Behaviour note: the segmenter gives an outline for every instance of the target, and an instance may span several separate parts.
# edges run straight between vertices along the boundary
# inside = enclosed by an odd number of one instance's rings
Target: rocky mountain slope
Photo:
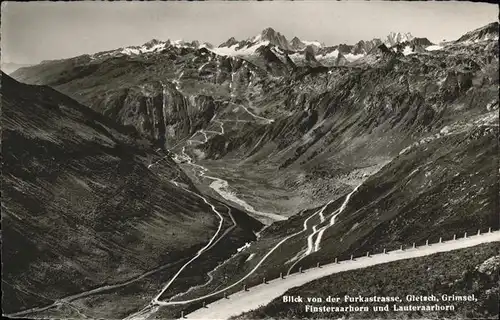
[[[63,297],[101,286],[124,282],[161,266],[170,272],[207,243],[220,227],[233,241],[224,244],[224,251],[217,247],[212,262],[203,261],[206,266],[224,259],[247,241],[255,239],[254,232],[260,229],[261,224],[250,218],[244,213],[213,200],[214,208],[199,195],[195,186],[171,158],[155,151],[150,142],[140,136],[133,127],[124,127],[48,87],[21,84],[2,73],[2,129],[3,165],[2,202],[3,310],[8,313],[51,303]],[[213,209],[218,208],[224,218],[222,225]],[[232,218],[238,225],[233,226]]]
[[[487,25],[483,27],[469,32],[464,35],[457,40],[458,43],[463,42],[467,43],[472,42],[476,43],[481,41],[494,40],[498,41],[499,35],[499,27],[498,22],[494,22]]]

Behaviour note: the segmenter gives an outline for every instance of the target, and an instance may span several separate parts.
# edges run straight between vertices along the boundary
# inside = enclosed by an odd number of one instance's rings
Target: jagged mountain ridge
[[[206,48],[222,55],[245,56],[254,54],[257,49],[262,46],[271,45],[290,54],[298,54],[298,58],[294,59],[302,61],[307,60],[304,55],[307,48],[315,53],[316,60],[320,60],[326,65],[337,65],[336,62],[337,57],[344,57],[349,61],[353,61],[367,54],[377,46],[384,44],[388,47],[396,47],[406,43],[412,46],[418,45],[420,51],[424,50],[428,47],[434,45],[427,38],[416,38],[409,33],[392,32],[382,40],[377,38],[368,41],[362,40],[353,45],[341,44],[340,45],[328,46],[317,41],[308,41],[302,40],[295,36],[290,42],[283,35],[269,26],[256,36],[240,41],[236,40],[233,36],[216,47],[207,42],[201,43],[195,40],[190,42],[180,40],[170,41],[172,40],[162,41],[154,39],[140,46],[133,46],[119,49],[97,54],[89,55],[93,59],[105,56],[128,55],[135,55],[144,54],[162,51],[170,46],[174,46],[180,48]],[[465,35],[456,41],[479,41],[487,39],[498,39],[498,23],[493,23],[477,30],[475,35],[471,34]]]
[[[331,165],[324,165],[333,156],[338,167],[347,162],[346,169],[353,166],[374,164],[374,159],[392,157],[409,144],[431,134],[459,117],[485,112],[488,106],[496,101],[497,91],[498,46],[492,40],[472,44],[455,44],[433,51],[404,53],[410,42],[401,48],[390,48],[382,44],[374,47],[362,58],[350,63],[343,55],[337,58],[344,66],[330,67],[297,65],[287,53],[271,45],[261,46],[252,57],[220,56],[205,48],[171,48],[165,52],[152,55],[116,57],[97,63],[82,58],[55,63],[70,73],[61,77],[57,68],[44,65],[21,70],[17,73],[24,81],[49,84],[125,124],[131,124],[162,147],[173,148],[200,130],[220,131],[220,120],[225,128],[225,135],[210,135],[206,142],[192,147],[196,157],[212,159],[240,159],[256,164],[266,162],[282,169],[299,168],[306,171],[312,182],[317,179],[315,172],[326,172]],[[427,44],[426,40],[415,38],[412,45]]]
[[[234,49],[236,55],[238,50],[245,49],[252,47],[270,44],[282,50],[289,51],[300,51],[304,49],[308,46],[312,46],[318,48],[323,47],[323,44],[317,41],[305,41],[301,40],[297,37],[295,37],[289,42],[286,37],[272,28],[268,27],[259,34],[255,36],[242,41],[239,41],[232,37],[223,43],[218,46],[218,48],[230,48]]]
[[[139,46],[131,46],[87,55],[91,59],[101,60],[106,58],[126,55],[131,56],[159,53],[167,50],[172,47],[197,49],[206,48],[220,55],[239,56],[248,56],[254,54],[259,47],[270,45],[289,54],[294,54],[299,56],[301,61],[305,59],[307,61],[305,54],[307,50],[314,52],[316,58],[321,60],[328,65],[335,65],[331,59],[325,59],[325,56],[334,56],[336,59],[339,54],[347,55],[349,61],[353,61],[366,54],[375,47],[383,43],[391,47],[403,42],[410,42],[415,39],[412,35],[408,33],[404,34],[391,32],[383,41],[379,39],[375,39],[368,41],[360,41],[354,45],[348,45],[344,44],[331,46],[327,46],[319,41],[308,41],[302,40],[295,36],[290,42],[283,35],[269,26],[256,36],[240,41],[232,37],[215,48],[211,43],[204,42],[202,43],[196,40],[191,41],[175,40],[170,40],[162,41],[153,39]],[[42,61],[43,64],[51,61]]]
[[[243,41],[238,41],[233,37],[220,45],[214,52],[224,55],[241,56],[246,56],[253,55],[259,47],[272,45],[277,49],[282,51],[292,59],[294,63],[314,67],[321,65],[330,66],[343,65],[356,60],[366,55],[375,48],[382,44],[388,47],[395,47],[402,43],[407,43],[413,46],[417,44],[424,49],[432,44],[427,38],[415,38],[409,33],[404,34],[391,32],[384,40],[376,39],[365,41],[362,40],[353,45],[349,45],[343,44],[331,46],[327,46],[317,41],[303,41],[296,37],[289,41],[282,35],[271,28],[267,28],[261,34]]]
[[[343,54],[349,53],[354,55],[365,54],[378,45],[383,43],[391,47],[403,42],[410,42],[415,39],[410,33],[403,34],[391,32],[383,41],[379,39],[375,39],[368,41],[360,41],[354,45],[346,45],[344,44],[332,46],[327,46],[317,41],[304,41],[295,36],[290,42],[283,35],[271,28],[266,28],[258,35],[243,41],[237,41],[233,36],[217,48],[232,48],[234,52],[228,51],[220,51],[224,54],[242,55],[251,54],[254,50],[244,51],[247,49],[270,44],[280,49],[291,53],[296,52],[303,52],[308,48],[316,54],[324,55],[337,50]],[[237,52],[243,50],[239,53]]]

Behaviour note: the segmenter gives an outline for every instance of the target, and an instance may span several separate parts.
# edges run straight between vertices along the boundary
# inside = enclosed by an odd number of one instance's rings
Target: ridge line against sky
[[[354,44],[359,41],[385,37],[391,32],[411,33],[417,37],[426,37],[433,42],[456,39],[467,32],[498,20],[498,7],[493,4],[456,1],[440,2],[346,1],[277,1],[266,2],[246,1],[164,2],[6,2],[2,3],[1,45],[2,63],[36,64],[43,60],[59,59],[142,44],[152,39],[167,40],[205,41],[217,46],[231,37],[241,40],[254,36],[267,27],[271,27],[282,34],[290,41],[295,35],[302,40],[319,41],[327,45]]]

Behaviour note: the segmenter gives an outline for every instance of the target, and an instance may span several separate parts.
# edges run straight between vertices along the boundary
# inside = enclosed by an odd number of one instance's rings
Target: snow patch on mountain
[[[426,47],[425,50],[430,51],[435,51],[443,49],[443,46],[437,45],[433,45]]]
[[[213,52],[219,55],[228,56],[241,56],[250,55],[254,54],[257,49],[263,46],[269,45],[269,41],[260,41],[250,46],[245,47],[238,49],[239,44],[238,43],[230,46],[231,47],[220,47],[209,49]]]
[[[339,51],[340,50],[336,49],[335,50],[329,53],[327,53],[323,55],[319,56],[323,59],[333,58],[335,59],[337,58],[339,54]]]
[[[356,61],[357,60],[365,56],[364,54],[356,54],[348,53],[343,56],[350,62]]]
[[[119,52],[126,55],[136,55],[155,52],[162,50],[167,46],[167,45],[166,41],[162,43],[157,43],[150,47],[146,45],[146,44],[139,47],[128,47],[124,48]]]
[[[319,47],[319,48],[323,47],[322,43],[321,43],[317,41],[307,41],[301,40],[302,44],[303,43],[307,46],[311,45],[314,46]]]
[[[413,49],[411,48],[412,47],[407,45],[403,50],[403,55],[407,56],[408,55],[414,53]]]

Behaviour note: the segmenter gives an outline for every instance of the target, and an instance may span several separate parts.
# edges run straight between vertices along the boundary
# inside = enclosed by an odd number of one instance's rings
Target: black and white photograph
[[[4,1],[1,5],[1,120],[2,198],[1,202],[2,316],[12,319],[141,320],[197,319],[201,320],[388,319],[498,319],[500,297],[499,8],[495,3],[459,1],[212,1]]]

